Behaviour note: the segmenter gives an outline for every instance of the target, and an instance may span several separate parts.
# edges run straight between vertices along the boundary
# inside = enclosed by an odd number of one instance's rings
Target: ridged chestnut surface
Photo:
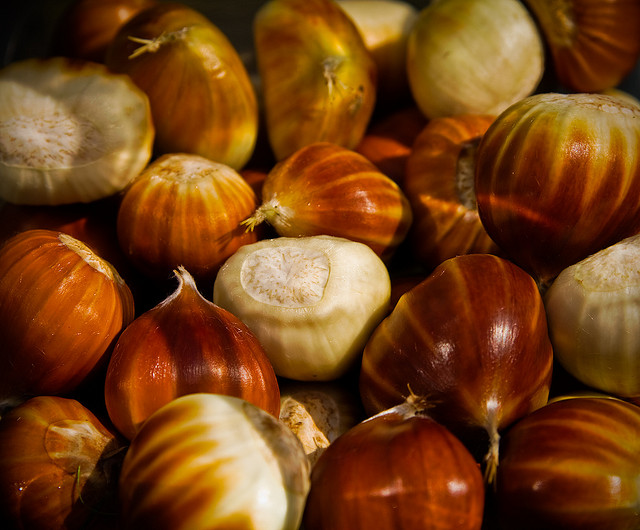
[[[640,108],[617,98],[602,95],[545,93],[529,97],[515,104],[499,116],[484,135],[477,152],[475,188],[479,214],[487,233],[508,256],[536,277],[541,284],[546,284],[562,270],[595,252],[637,232],[640,228],[640,141]]]
[[[38,396],[28,400],[3,416],[0,425],[0,522],[3,528],[21,528],[35,530],[66,529],[70,530],[112,528],[117,525],[118,503],[118,474],[126,449],[124,440],[77,400],[55,396]]]
[[[125,23],[116,34],[106,52],[105,63],[114,71],[125,73],[148,95],[156,131],[155,149],[158,154],[175,153],[191,153],[203,156],[238,169],[244,166],[253,153],[257,137],[258,119],[257,98],[246,68],[237,51],[224,33],[206,16],[184,4],[173,2],[161,2],[156,6],[143,10]]]
[[[405,174],[402,186],[410,202],[413,214],[413,221],[409,236],[413,255],[425,266],[432,268],[444,261],[457,255],[475,253],[499,253],[499,249],[487,234],[480,220],[476,203],[474,186],[475,152],[479,142],[489,126],[493,123],[495,116],[487,115],[464,114],[458,116],[435,118],[429,121],[415,139],[406,162]]]
[[[253,25],[257,66],[261,81],[268,139],[276,159],[281,160],[307,144],[320,141],[332,142],[351,149],[356,147],[364,134],[375,106],[377,73],[376,65],[357,28],[348,15],[333,0],[271,0],[263,4],[254,17]]]
[[[125,255],[142,271],[152,277],[168,278],[175,267],[184,266],[197,278],[211,280],[223,262],[242,245],[255,242],[259,235],[244,230],[240,223],[253,212],[257,204],[255,193],[245,179],[231,167],[205,158],[199,155],[179,153],[163,155],[150,164],[135,180],[122,196],[117,218],[117,230],[118,240]]]
[[[410,392],[423,396],[431,403],[429,414],[470,443],[485,446],[488,434],[490,449],[488,473],[496,462],[499,432],[518,419],[547,403],[552,371],[552,351],[542,299],[534,280],[521,269],[505,259],[487,254],[470,254],[449,259],[436,268],[430,276],[401,296],[394,310],[373,332],[364,350],[360,376],[360,393],[366,410],[372,414],[402,402]]]
[[[409,202],[399,185],[384,174],[363,155],[334,143],[324,142],[315,142],[301,148],[271,169],[262,185],[262,203],[251,217],[243,222],[251,228],[264,220],[273,226],[279,235],[287,237],[326,235],[344,238],[366,244],[383,260],[387,260],[406,237],[412,222],[412,214]]]
[[[640,2],[634,0],[525,0],[525,4],[530,8],[540,25],[553,59],[553,68],[558,79],[569,89],[576,92],[597,92],[617,86],[623,78],[631,72],[640,57]]]
[[[80,241],[66,234],[51,230],[35,229],[22,232],[6,241],[0,252],[0,342],[2,349],[0,356],[0,405],[32,395],[53,395],[71,391],[84,381],[104,362],[120,332],[130,323],[134,316],[134,302],[131,291],[112,265],[101,258]]]
[[[555,401],[519,421],[503,438],[502,456],[497,479],[497,504],[500,521],[503,529],[541,530],[594,530],[598,529],[627,530],[638,528],[640,524],[638,505],[640,494],[640,409],[635,405],[607,397],[570,397]]]

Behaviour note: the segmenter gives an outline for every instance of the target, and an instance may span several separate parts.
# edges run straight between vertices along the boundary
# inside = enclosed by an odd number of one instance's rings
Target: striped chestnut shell
[[[323,235],[341,237],[368,245],[383,260],[389,259],[407,235],[413,218],[409,202],[399,185],[383,173],[364,156],[357,152],[330,142],[315,142],[300,149],[273,167],[263,182],[262,191],[262,202],[252,216],[242,222],[251,228],[264,221],[272,225],[280,236],[291,237]]]
[[[547,285],[560,271],[593,253],[637,232],[640,228],[640,117],[640,108],[615,97],[591,94],[565,94],[547,93],[529,97],[513,105],[499,116],[484,135],[477,152],[475,181],[476,199],[481,220],[487,232],[504,253],[529,272],[543,285]]]
[[[640,526],[640,515],[638,511],[638,478],[640,474],[640,408],[624,401],[606,396],[586,396],[561,396],[515,424],[503,439],[502,458],[497,477],[496,505],[501,528],[516,528],[524,530],[558,530],[599,529],[624,530]]]
[[[174,2],[161,2],[154,6],[143,10],[131,18],[119,29],[106,51],[105,63],[112,70],[126,74],[147,94],[156,131],[155,144],[156,154],[177,153],[194,153],[240,170],[253,155],[258,133],[258,111],[256,94],[247,70],[237,50],[224,33],[204,15],[186,5]]]
[[[0,343],[3,349],[0,358],[0,407],[33,395],[55,395],[70,392],[89,379],[106,360],[119,334],[134,319],[134,301],[130,289],[111,264],[100,257],[82,242],[64,233],[46,229],[35,229],[22,232],[6,241],[0,250]]]
[[[553,59],[553,67],[558,80],[567,88],[576,92],[597,92],[616,87],[632,70],[640,57],[640,2],[632,0],[525,0],[525,4],[531,9],[544,35]]]
[[[150,164],[134,181],[123,195],[117,218],[117,232],[119,243],[124,253],[139,270],[155,278],[167,278],[176,267],[182,265],[198,279],[212,280],[222,263],[242,245],[257,241],[257,234],[246,232],[240,224],[256,208],[257,198],[249,183],[236,171],[229,166],[209,160],[197,154],[165,154]]]
[[[486,232],[480,220],[476,203],[474,185],[475,153],[478,143],[496,117],[491,115],[464,114],[458,116],[435,118],[429,121],[416,138],[406,162],[405,175],[402,186],[410,202],[413,214],[413,222],[409,236],[413,253],[419,262],[431,269],[448,259],[458,255],[474,253],[499,253],[499,249]]]

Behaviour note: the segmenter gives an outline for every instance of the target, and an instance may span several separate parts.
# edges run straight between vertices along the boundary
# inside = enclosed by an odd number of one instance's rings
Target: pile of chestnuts
[[[98,529],[423,530],[640,529],[640,36],[640,0],[267,0],[239,3],[151,0],[68,0],[42,9],[39,40],[19,31],[33,13],[21,7],[0,68],[0,529]]]

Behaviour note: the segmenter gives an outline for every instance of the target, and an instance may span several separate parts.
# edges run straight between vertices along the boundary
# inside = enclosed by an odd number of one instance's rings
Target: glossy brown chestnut
[[[529,272],[544,286],[563,269],[612,244],[640,230],[640,204],[637,199],[640,193],[640,108],[619,98],[603,95],[546,93],[525,98],[502,113],[485,133],[477,149],[475,184],[476,198],[481,221],[489,235],[507,256]]]
[[[253,24],[256,60],[264,101],[265,123],[269,142],[276,160],[281,160],[308,144],[321,141],[335,143],[350,149],[355,148],[363,136],[373,113],[376,100],[377,67],[357,28],[345,11],[336,2],[329,0],[271,0],[264,3],[254,17]]]
[[[509,530],[515,528],[526,530],[594,530],[598,529],[627,530],[640,526],[640,516],[638,509],[640,466],[640,407],[620,400],[606,397],[569,397],[549,404],[516,423],[503,438],[502,456],[497,478],[497,506],[502,529]]]
[[[126,449],[125,441],[76,399],[51,396],[39,396],[30,399],[5,414],[0,422],[0,524],[5,528],[40,530],[61,529],[75,530],[91,528],[96,530],[116,527],[118,519],[118,474]]]
[[[258,201],[248,182],[229,166],[215,162],[199,155],[179,153],[163,155],[150,164],[123,193],[117,216],[117,233],[119,243],[124,253],[139,270],[154,278],[168,279],[175,268],[182,265],[198,279],[212,280],[223,262],[242,245],[255,242],[258,238],[257,234],[247,232],[240,223],[255,210]]]
[[[105,62],[110,69],[127,74],[148,95],[156,131],[155,146],[157,154],[178,153],[194,153],[240,170],[253,154],[257,137],[258,121],[257,97],[247,70],[238,52],[224,33],[206,16],[187,5],[175,2],[161,2],[155,6],[141,11],[122,26],[107,49]]]
[[[86,380],[105,362],[120,332],[134,318],[134,303],[131,291],[112,265],[101,258],[79,240],[57,231],[35,229],[22,232],[6,241],[0,250],[0,342],[2,349],[0,356],[0,407],[33,395],[51,395],[69,392]]]
[[[127,439],[132,439],[143,422],[161,406],[182,395],[200,392],[208,392],[235,396],[248,401],[277,417],[280,409],[280,396],[278,383],[273,368],[257,338],[237,317],[207,300],[199,293],[193,277],[182,266],[175,272],[179,283],[175,291],[159,304],[136,318],[123,332],[117,341],[107,369],[105,384],[105,401],[110,420]]]
[[[491,478],[497,464],[499,432],[519,418],[544,405],[548,399],[552,368],[552,351],[542,299],[533,279],[521,269],[505,259],[487,254],[472,254],[449,259],[436,268],[430,276],[403,295],[390,315],[375,329],[364,350],[360,376],[360,393],[367,413],[373,414],[402,402],[411,391],[425,397],[431,405],[429,414],[467,442],[473,451],[482,450],[487,458],[487,478]],[[489,450],[487,454],[487,434],[489,438]]]
[[[55,29],[54,38],[54,52],[59,55],[90,60],[97,62],[104,62],[106,50],[112,40],[122,25],[139,12],[156,4],[156,0],[76,0],[71,3],[63,14]]]
[[[636,0],[525,0],[525,4],[531,9],[544,35],[553,59],[553,68],[558,79],[570,90],[577,92],[596,92],[615,87],[631,72],[640,57],[640,3]]]
[[[353,427],[332,443],[320,457],[311,473],[311,488],[308,496],[303,526],[308,530],[420,529],[425,530],[447,529],[476,530],[481,528],[484,508],[484,485],[479,467],[464,445],[446,428],[429,417],[414,403],[410,401],[366,420]]]
[[[397,183],[382,173],[372,162],[357,152],[330,142],[315,142],[300,149],[273,167],[262,184],[262,205],[244,222],[250,229],[264,221],[272,225],[280,236],[291,237],[325,235],[341,237],[368,245],[383,261],[389,258],[407,235],[412,219],[409,202]]]

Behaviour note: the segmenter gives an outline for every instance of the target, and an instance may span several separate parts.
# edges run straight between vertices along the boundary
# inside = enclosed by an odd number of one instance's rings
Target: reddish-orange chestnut
[[[125,441],[77,400],[54,396],[38,396],[30,399],[5,414],[0,422],[0,525],[4,528],[39,530],[64,529],[70,530],[115,528],[118,521],[118,475],[126,450]]]
[[[131,291],[112,265],[97,255],[79,240],[61,232],[35,229],[22,232],[6,241],[0,250],[0,342],[2,349],[0,356],[0,404],[5,406],[31,395],[52,395],[71,391],[88,378],[104,361],[120,332],[134,318],[134,303]]]
[[[328,446],[316,463],[311,474],[311,487],[307,500],[304,522],[306,530],[353,530],[402,528],[406,529],[437,530],[443,529],[480,530],[483,519],[485,491],[481,472],[475,460],[459,439],[443,426],[428,416],[417,398],[413,395],[406,402],[381,413],[354,426]]]
[[[114,425],[125,437],[132,439],[143,422],[161,406],[182,395],[203,392],[231,395],[244,399],[277,417],[280,409],[280,394],[275,372],[257,338],[236,316],[207,300],[200,294],[193,278],[186,269],[180,267],[175,271],[179,285],[174,292],[156,306],[137,317],[121,334],[115,346],[107,369],[105,385],[105,400],[108,413]]]

